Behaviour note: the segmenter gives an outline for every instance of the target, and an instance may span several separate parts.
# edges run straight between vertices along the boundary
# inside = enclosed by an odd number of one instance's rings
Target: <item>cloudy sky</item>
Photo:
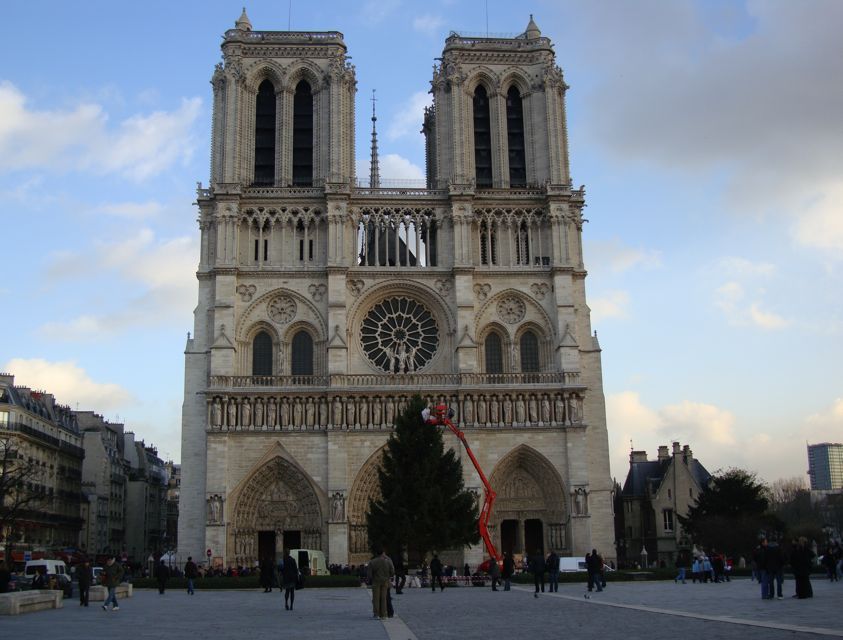
[[[616,1],[382,0],[359,3],[259,1],[246,6],[255,30],[336,30],[343,31],[358,77],[357,166],[367,167],[370,95],[377,88],[383,178],[423,178],[423,139],[419,133],[433,62],[450,30],[480,35],[520,34],[532,13],[545,36],[551,37],[568,85],[568,124],[574,182],[587,187],[585,241],[588,299],[602,348],[613,476],[625,477],[630,445],[654,455],[658,444],[688,443],[709,471],[735,466],[757,471],[764,480],[805,475],[805,442],[843,441],[843,84],[841,80],[843,5],[840,1]],[[194,273],[198,261],[195,186],[209,179],[210,74],[219,58],[220,35],[239,17],[242,3],[211,1],[121,3],[30,0],[5,5],[0,56],[0,230],[5,261],[0,291],[6,310],[0,318],[0,369],[15,374],[17,383],[53,392],[64,403],[120,420],[164,455],[179,460],[184,344],[197,297]]]

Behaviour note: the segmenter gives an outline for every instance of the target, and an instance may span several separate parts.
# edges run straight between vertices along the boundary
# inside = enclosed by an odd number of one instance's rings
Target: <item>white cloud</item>
[[[840,434],[843,433],[843,398],[836,398],[831,405],[831,406],[819,412],[809,415],[804,422],[813,429],[817,428],[827,430],[829,434],[836,433],[835,441],[840,441]]]
[[[132,395],[119,384],[96,382],[90,378],[87,372],[72,361],[53,362],[41,359],[26,359],[17,358],[7,361],[2,369],[15,375],[15,384],[45,391],[54,395],[58,402],[76,408],[78,402],[79,409],[92,408],[99,412],[113,410],[134,402]]]
[[[726,34],[722,22],[707,24],[707,4],[690,1],[614,3],[611,12],[602,5],[582,5],[576,18],[584,35],[598,29],[604,39],[578,41],[580,53],[596,67],[591,70],[594,89],[587,97],[587,134],[627,165],[635,160],[703,177],[728,176],[723,203],[734,211],[764,214],[772,211],[800,218],[800,239],[811,242],[832,243],[831,238],[802,225],[802,203],[809,199],[828,202],[831,210],[840,206],[840,177],[843,173],[843,134],[839,115],[843,110],[843,83],[827,81],[839,75],[839,60],[843,59],[843,43],[838,28],[843,20],[843,4],[835,0],[815,0],[808,5],[790,2],[752,2],[737,6],[741,25]],[[828,214],[817,214],[818,228],[841,228]],[[843,236],[833,234],[835,247]]]
[[[435,35],[442,28],[445,23],[444,19],[440,16],[436,15],[425,14],[425,15],[416,16],[413,20],[413,29],[427,35]]]
[[[397,154],[387,154],[379,157],[379,173],[383,186],[389,186],[390,182],[397,184],[404,182],[409,186],[425,180],[425,173],[423,169],[409,160]],[[368,184],[370,168],[370,159],[356,159],[356,171],[358,180],[364,184]]]
[[[771,330],[776,330],[785,328],[789,326],[790,322],[778,314],[762,310],[757,303],[751,305],[749,311],[751,320],[754,325],[761,328]]]
[[[820,249],[826,252],[829,257],[839,260],[843,257],[843,182],[838,182],[830,185],[823,190],[823,194],[805,207],[803,215],[793,224],[793,233],[798,243],[806,247]]]
[[[145,115],[138,114],[128,118],[115,127],[108,127],[108,115],[101,105],[93,103],[81,104],[70,110],[35,110],[28,106],[26,96],[10,82],[0,82],[0,170],[35,169],[65,171],[88,171],[98,174],[116,173],[133,180],[142,181],[190,158],[194,147],[194,139],[191,130],[201,112],[200,98],[183,99],[180,107],[171,112],[158,111]]]
[[[589,298],[588,304],[591,310],[591,315],[592,323],[596,323],[611,318],[624,319],[628,317],[628,308],[630,301],[630,297],[627,291],[619,290],[615,290],[593,297]]]
[[[661,252],[657,250],[641,248],[635,248],[625,245],[618,237],[605,241],[589,242],[586,251],[589,264],[594,265],[590,271],[605,265],[614,273],[623,273],[638,267],[649,269],[662,267]]]
[[[410,96],[399,108],[392,118],[386,132],[388,140],[392,141],[410,135],[415,135],[422,139],[420,133],[424,117],[424,108],[432,104],[432,97],[428,92],[420,91]]]
[[[52,264],[46,269],[46,276],[54,285],[75,278],[100,276],[104,273],[116,275],[121,281],[121,289],[128,299],[122,299],[116,311],[104,309],[99,312],[88,313],[69,320],[54,321],[43,324],[38,330],[43,337],[58,340],[72,341],[90,339],[124,330],[130,327],[157,325],[173,319],[188,317],[196,303],[196,288],[195,273],[198,262],[198,238],[185,236],[159,241],[152,230],[144,228],[120,243],[98,243],[91,252],[77,253],[63,252],[54,256]]]
[[[776,266],[766,262],[755,262],[739,257],[728,257],[719,259],[716,268],[733,279],[728,281],[717,288],[714,293],[714,304],[724,315],[729,323],[734,326],[752,326],[765,330],[780,330],[790,325],[790,321],[777,313],[762,308],[766,290],[759,285],[759,281],[765,281],[776,274]]]
[[[771,276],[775,273],[776,269],[775,265],[767,262],[754,262],[745,258],[732,256],[721,258],[717,264],[720,270],[734,278],[749,277],[766,277]]]
[[[401,5],[401,0],[367,0],[360,9],[365,22],[371,25],[376,25],[382,22],[396,11]]]
[[[159,216],[163,210],[163,206],[159,202],[153,201],[145,202],[124,202],[104,203],[94,207],[91,213],[96,214],[105,214],[119,218],[123,218],[133,220],[142,220]]]

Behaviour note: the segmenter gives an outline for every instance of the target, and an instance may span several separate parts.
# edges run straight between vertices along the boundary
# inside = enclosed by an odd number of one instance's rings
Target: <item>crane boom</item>
[[[450,418],[452,414],[446,405],[441,404],[433,407],[425,421],[427,424],[447,426],[462,443],[480,478],[484,488],[484,500],[478,520],[478,528],[488,553],[495,561],[500,562],[501,556],[492,542],[488,529],[488,525],[496,495],[471,449],[463,432],[453,424]]]

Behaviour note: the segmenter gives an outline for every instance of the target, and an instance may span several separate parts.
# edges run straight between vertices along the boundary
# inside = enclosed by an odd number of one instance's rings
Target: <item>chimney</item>
[[[687,461],[693,458],[693,454],[691,449],[689,445],[684,445],[683,450],[683,455]]]
[[[630,456],[630,464],[634,463],[647,462],[647,451],[631,451]]]
[[[674,455],[678,455],[682,452],[681,451],[680,443],[676,441],[672,443],[672,450]]]
[[[658,451],[658,461],[660,462],[665,461],[669,459],[668,447],[665,445],[659,446]]]

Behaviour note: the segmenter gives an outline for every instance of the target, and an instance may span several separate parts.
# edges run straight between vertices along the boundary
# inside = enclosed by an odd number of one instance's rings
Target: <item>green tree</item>
[[[697,497],[696,504],[690,507],[687,516],[677,516],[685,531],[697,545],[707,549],[714,548],[732,555],[748,555],[755,545],[759,535],[781,530],[782,526],[777,517],[768,513],[768,488],[756,478],[755,474],[739,469],[730,469],[712,477],[710,483]]]
[[[445,450],[442,428],[425,424],[420,415],[427,403],[416,394],[407,408],[395,421],[395,428],[386,445],[381,468],[378,472],[381,498],[370,502],[367,520],[370,547],[376,552],[381,545],[387,545],[391,553],[407,550],[410,563],[419,562],[429,551],[458,548],[479,542],[478,522],[478,509],[474,494],[464,488],[461,463],[453,449]]]

